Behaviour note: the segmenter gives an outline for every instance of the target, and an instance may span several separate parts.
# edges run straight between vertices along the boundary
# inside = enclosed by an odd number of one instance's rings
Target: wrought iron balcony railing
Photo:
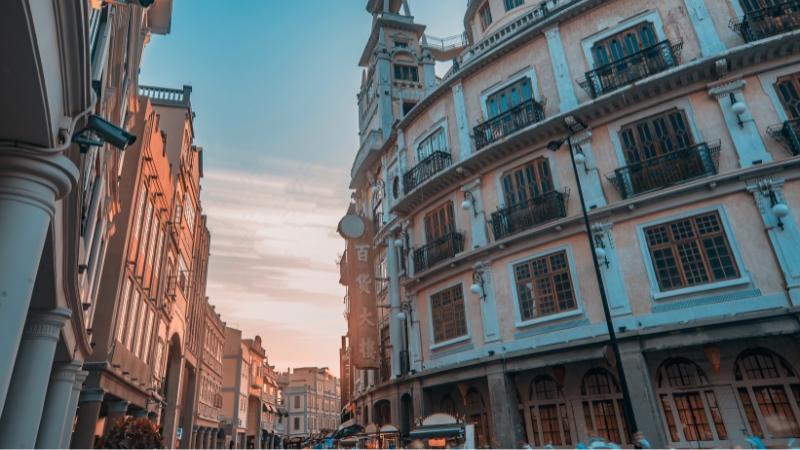
[[[800,155],[800,137],[798,136],[800,133],[800,119],[794,119],[783,122],[783,124],[770,127],[767,131],[770,136],[779,141],[789,150],[791,154],[795,156]]]
[[[729,25],[731,29],[741,34],[744,40],[748,43],[798,29],[800,29],[800,0],[792,0],[747,13],[742,17],[737,20],[732,20]]]
[[[375,212],[374,215],[372,222],[373,234],[373,236],[376,236],[383,227],[384,225],[383,213],[379,212]]]
[[[658,73],[662,72],[677,66],[680,61],[680,56],[683,45],[682,39],[672,42],[665,40],[652,46],[606,65],[597,68],[586,73],[584,78],[577,80],[578,84],[593,98],[597,97]]]
[[[550,192],[499,210],[491,214],[491,226],[496,241],[552,220],[567,217],[567,205],[570,191],[567,187],[562,190]]]
[[[617,169],[606,177],[620,193],[623,199],[630,198],[645,193],[679,184],[695,179],[717,174],[720,145],[720,140],[710,143],[701,143],[687,148],[662,155]]]
[[[413,258],[415,273],[419,273],[445,260],[453,258],[457,254],[463,251],[464,245],[464,233],[457,232],[453,232],[435,240],[420,248],[414,250],[413,254]]]
[[[473,130],[476,150],[479,150],[516,132],[532,124],[542,121],[545,117],[543,104],[533,99],[530,99],[514,107],[509,110],[478,125]]]
[[[406,172],[403,176],[403,190],[406,195],[419,185],[431,178],[437,173],[452,165],[452,159],[449,153],[441,151],[436,151],[418,163],[417,166]]]

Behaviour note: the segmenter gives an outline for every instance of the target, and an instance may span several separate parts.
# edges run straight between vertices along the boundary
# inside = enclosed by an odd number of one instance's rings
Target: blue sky
[[[305,1],[251,0],[174,0],[171,35],[153,36],[144,53],[140,84],[179,88],[186,83],[193,87],[192,104],[196,113],[195,144],[204,148],[204,171],[201,199],[212,235],[208,295],[229,326],[241,329],[247,337],[260,334],[271,363],[279,367],[328,366],[338,374],[338,349],[347,325],[342,317],[344,288],[338,284],[337,258],[345,243],[334,231],[349,202],[349,171],[358,148],[356,95],[360,85],[362,68],[357,65],[371,26],[371,15],[365,10],[366,0]],[[408,0],[416,22],[426,24],[428,34],[441,37],[462,33],[466,0]]]

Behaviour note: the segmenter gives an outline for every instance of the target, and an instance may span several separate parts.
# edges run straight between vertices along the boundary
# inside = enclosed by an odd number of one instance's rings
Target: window
[[[737,359],[734,369],[734,376],[738,391],[752,434],[761,438],[774,439],[795,437],[800,435],[800,426],[793,412],[793,406],[800,404],[800,382],[791,366],[780,357],[768,351],[760,349],[753,349],[743,352]]]
[[[524,0],[505,0],[504,2],[506,11],[508,11],[524,4]]]
[[[439,129],[423,140],[417,147],[417,162],[419,162],[430,156],[435,152],[442,152],[449,153],[443,127]]]
[[[447,202],[442,206],[427,214],[425,218],[426,243],[430,243],[435,240],[443,237],[455,231],[455,216],[452,202]]]
[[[450,396],[444,396],[440,402],[440,412],[445,413],[452,415],[455,415],[455,408],[453,400]]]
[[[800,74],[792,74],[778,79],[775,85],[775,89],[787,115],[788,119],[800,119]]]
[[[577,309],[577,304],[571,278],[569,263],[566,250],[558,252],[534,259],[514,266],[514,272],[519,300],[520,316],[523,320],[531,319]]]
[[[299,409],[300,407],[300,398],[299,396],[295,396],[294,399],[294,407],[295,409]]]
[[[188,297],[188,282],[189,272],[182,255],[179,255],[179,264],[178,283],[184,295]]]
[[[595,43],[592,51],[595,61],[595,67],[600,67],[609,66],[612,62],[621,60],[642,50],[653,46],[657,43],[652,23],[640,24]],[[617,70],[624,70],[628,68],[628,63],[623,61],[615,65]]]
[[[119,315],[119,319],[117,327],[117,341],[123,342],[124,340],[127,314],[128,310],[128,304],[130,295],[131,285],[130,279],[126,277],[125,280],[122,293],[122,298],[120,304]]]
[[[164,352],[164,343],[159,339],[157,344],[157,348],[156,353],[154,364],[154,374],[156,378],[162,378],[162,371],[163,367],[162,364],[162,360]]]
[[[786,3],[786,0],[740,0],[747,13],[755,11],[783,3]]]
[[[152,309],[148,309],[148,313],[143,341],[142,357],[141,359],[146,363],[148,363],[148,358],[150,353],[151,343],[150,345],[151,339],[150,339],[153,328],[154,322],[154,313]]]
[[[188,191],[185,195],[184,215],[185,217],[187,226],[191,233],[194,227],[195,213],[195,209],[192,201],[190,197]]]
[[[486,101],[489,118],[495,117],[532,98],[532,87],[530,78],[526,77],[514,83],[489,96]]]
[[[632,439],[628,435],[628,430],[619,385],[614,377],[603,369],[591,369],[585,376],[581,384],[581,395],[586,399],[582,403],[584,416],[589,434],[593,432],[607,441],[621,444],[630,443]],[[626,436],[626,442],[622,442],[622,436]]]
[[[409,43],[408,41],[400,40],[394,40],[394,47],[397,48],[409,48]]]
[[[156,244],[156,237],[159,233],[158,234],[160,223],[157,216],[153,218],[153,224],[152,231],[150,234],[151,238],[149,243],[149,247],[147,257],[147,264],[151,266],[153,265],[153,260],[155,252]]]
[[[138,320],[136,326],[137,335],[134,340],[132,351],[138,358],[141,354],[141,346],[145,337],[143,334],[146,314],[147,314],[149,310],[148,305],[146,301],[144,295],[141,298],[141,305],[139,309]]]
[[[131,302],[129,315],[129,326],[126,327],[125,341],[124,344],[128,349],[133,349],[133,341],[136,328],[137,313],[139,305],[139,301],[140,295],[138,290],[133,286],[133,298]]]
[[[434,336],[434,343],[438,343],[443,342],[467,335],[467,327],[465,315],[462,286],[460,284],[432,295],[431,300],[432,317]]]
[[[555,380],[548,376],[543,376],[535,379],[531,384],[529,390],[529,400],[531,404],[529,408],[531,428],[533,432],[533,439],[535,446],[543,446],[549,443],[556,446],[561,445],[572,446],[570,418],[561,390]]]
[[[484,32],[492,23],[492,17],[489,3],[487,3],[479,12],[480,17],[481,21],[482,29]]]
[[[414,107],[418,103],[414,102],[405,102],[405,100],[402,104],[403,116],[407,115]]]
[[[664,291],[738,278],[739,273],[718,212],[712,212],[648,228],[644,230],[660,289]]]
[[[418,67],[408,66],[394,64],[394,79],[400,81],[407,81],[418,82]]]
[[[153,270],[154,277],[154,286],[156,285],[160,276],[160,266],[162,258],[163,241],[164,235],[164,230],[159,230],[158,244],[157,245],[155,255],[156,253],[154,271]]]
[[[693,139],[688,127],[688,122],[683,111],[674,109],[669,111],[652,116],[623,127],[619,132],[620,140],[627,163],[632,164],[690,147],[694,144]]]
[[[146,212],[143,226],[142,235],[139,248],[139,252],[144,253],[146,252],[146,245],[150,229],[150,225],[152,217],[153,209],[153,205],[151,202],[147,202]]]
[[[467,392],[466,401],[466,405],[468,421],[475,424],[476,445],[480,448],[485,448],[491,443],[491,439],[489,431],[488,414],[485,409],[485,405],[481,395],[476,389],[472,388]]]
[[[134,232],[134,236],[138,239],[140,234],[141,226],[141,222],[143,215],[145,202],[147,197],[147,190],[145,187],[141,187],[140,196],[138,205],[137,210],[136,220]]]
[[[506,207],[521,203],[533,198],[538,197],[554,189],[553,182],[548,161],[544,158],[539,158],[534,161],[521,167],[515,169],[504,174],[502,180]]]

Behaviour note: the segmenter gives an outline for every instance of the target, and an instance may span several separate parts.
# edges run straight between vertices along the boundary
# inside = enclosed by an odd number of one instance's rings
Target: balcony
[[[798,132],[800,132],[800,119],[792,119],[794,120],[789,120],[780,125],[770,127],[767,131],[770,136],[782,143],[793,156],[800,155],[800,139],[798,136]]]
[[[456,232],[452,232],[418,249],[414,249],[413,258],[415,273],[419,273],[445,260],[453,258],[457,254],[463,251],[464,241],[464,233]]]
[[[680,61],[680,56],[683,44],[682,40],[672,42],[665,40],[643,50],[586,73],[585,78],[577,80],[578,84],[593,98],[597,97],[658,73],[663,72],[677,66]]]
[[[792,31],[800,28],[800,0],[790,1],[747,13],[741,18],[737,20],[732,20],[728,26],[733,30],[741,34],[744,40],[748,43]]]
[[[541,121],[545,119],[543,104],[533,99],[530,99],[497,116],[490,119],[473,128],[476,150],[479,150],[516,132],[530,125]]]
[[[567,213],[567,205],[570,191],[567,187],[560,191],[552,191],[545,194],[494,212],[491,216],[491,225],[495,240],[499,240],[550,221],[566,217]]]
[[[440,38],[432,36],[426,34],[425,36],[429,49],[436,60],[442,61],[449,60],[456,58],[463,49],[469,45],[468,37],[466,31],[465,33],[444,38]]]
[[[372,225],[373,237],[378,234],[385,224],[384,225],[383,213],[379,212],[375,212],[372,221]]]
[[[403,176],[403,183],[404,193],[407,194],[415,188],[452,164],[452,159],[450,154],[442,151],[434,151],[431,155],[420,161],[418,165],[412,169],[406,172]]]
[[[702,143],[620,168],[605,176],[620,193],[623,200],[628,198],[700,178],[717,174],[720,145],[720,140],[712,143]]]

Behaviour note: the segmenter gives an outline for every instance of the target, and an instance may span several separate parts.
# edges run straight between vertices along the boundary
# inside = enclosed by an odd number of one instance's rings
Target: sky
[[[191,103],[196,115],[194,144],[204,148],[204,177],[201,182],[201,203],[211,231],[211,244],[207,294],[228,326],[242,330],[245,338],[260,335],[270,363],[280,370],[309,366],[328,367],[338,375],[338,350],[347,328],[343,315],[345,289],[338,284],[338,269],[335,263],[344,248],[344,240],[335,232],[337,223],[345,213],[350,199],[349,173],[359,145],[356,95],[360,87],[362,67],[357,66],[373,21],[365,7],[368,0],[174,0],[171,34],[164,36],[153,35],[144,53],[139,84],[175,88],[192,85]],[[426,24],[428,35],[444,37],[462,33],[466,0],[408,0],[416,23]],[[436,67],[440,75],[447,71],[447,64]]]

